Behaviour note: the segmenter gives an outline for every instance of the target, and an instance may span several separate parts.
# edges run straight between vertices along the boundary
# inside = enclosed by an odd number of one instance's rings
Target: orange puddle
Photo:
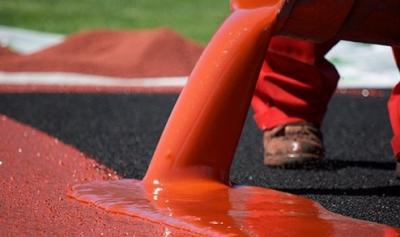
[[[74,187],[70,195],[81,201],[91,203],[110,212],[119,213],[143,218],[151,221],[173,226],[206,236],[271,236],[275,237],[286,236],[302,237],[311,236],[327,236],[331,237],[356,236],[364,237],[369,236],[400,236],[400,231],[392,227],[349,218],[328,211],[312,200],[298,196],[265,188],[242,186],[229,187],[216,183],[201,183],[199,188],[196,184],[176,184],[176,186],[159,188],[150,193],[145,187],[141,181],[128,179],[104,182],[95,182]]]
[[[210,236],[393,236],[399,236],[399,230],[391,227],[348,218],[329,212],[316,203],[308,199],[268,189],[241,186],[229,187],[229,172],[233,157],[240,135],[270,35],[273,30],[274,22],[284,1],[280,0],[231,0],[233,11],[211,40],[193,71],[176,104],[159,142],[145,177],[143,181],[125,180],[106,182],[98,182],[74,186],[69,195],[81,201],[89,203],[110,211],[139,217]]]

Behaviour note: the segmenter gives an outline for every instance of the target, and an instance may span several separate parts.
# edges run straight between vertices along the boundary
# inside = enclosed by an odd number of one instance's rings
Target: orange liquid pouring
[[[252,8],[246,4],[246,8],[235,10],[216,33],[200,58],[190,77],[175,106],[159,142],[146,175],[144,182],[151,185],[154,179],[160,183],[173,182],[182,178],[220,181],[229,184],[229,171],[234,153],[237,145],[265,52],[274,21],[282,4],[281,0],[263,0],[263,5]]]
[[[396,228],[348,218],[329,212],[316,203],[308,199],[289,194],[256,187],[229,187],[229,172],[233,157],[240,135],[270,35],[273,30],[274,22],[284,2],[283,0],[237,0],[232,2],[233,11],[210,42],[193,71],[187,85],[181,94],[168,121],[143,181],[129,180],[98,182],[75,186],[69,195],[81,201],[91,203],[109,211],[140,217],[151,221],[158,222],[210,236],[396,236],[400,233]]]

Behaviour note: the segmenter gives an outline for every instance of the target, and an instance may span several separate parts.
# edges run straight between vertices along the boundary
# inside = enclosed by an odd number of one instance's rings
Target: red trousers
[[[260,74],[252,101],[252,106],[255,113],[254,118],[258,126],[263,130],[272,128],[283,124],[304,121],[321,124],[323,119],[330,99],[335,91],[339,77],[338,73],[333,65],[325,59],[325,54],[338,42],[335,41],[318,44],[279,36],[272,38]],[[400,157],[400,82],[394,89],[388,103],[390,119],[394,135],[392,142],[392,147],[396,157]],[[393,49],[396,60],[400,69],[400,48]]]

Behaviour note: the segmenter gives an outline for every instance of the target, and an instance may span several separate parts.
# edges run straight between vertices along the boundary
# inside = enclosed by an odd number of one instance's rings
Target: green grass
[[[163,27],[169,27],[197,41],[204,43],[208,41],[212,34],[227,15],[229,11],[229,0],[0,0],[0,25],[5,25],[43,31],[68,34],[74,32],[86,29],[100,28],[129,29]]]

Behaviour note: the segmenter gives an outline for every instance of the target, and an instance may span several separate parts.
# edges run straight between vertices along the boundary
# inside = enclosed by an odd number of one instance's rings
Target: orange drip
[[[84,202],[88,202],[110,211],[135,216],[189,230],[201,234],[213,236],[391,236],[399,236],[399,231],[391,227],[348,218],[329,212],[313,201],[297,196],[268,189],[253,187],[229,187],[229,172],[232,160],[240,135],[270,35],[276,18],[285,0],[236,0],[231,2],[233,11],[211,40],[192,73],[187,85],[181,94],[176,104],[159,142],[146,175],[143,181],[125,180],[90,183],[73,187],[70,196]]]
[[[229,184],[229,171],[232,160],[240,135],[254,89],[270,35],[273,28],[273,23],[282,5],[282,0],[256,1],[254,5],[246,4],[242,10],[238,1],[232,3],[234,10],[214,36],[200,58],[192,73],[173,110],[159,142],[144,180],[150,186],[155,179],[158,183],[173,182],[180,179],[213,180]]]

